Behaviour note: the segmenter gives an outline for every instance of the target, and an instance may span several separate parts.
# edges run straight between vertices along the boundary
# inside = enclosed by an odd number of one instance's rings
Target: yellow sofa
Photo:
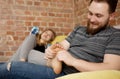
[[[120,71],[112,70],[102,70],[104,71],[100,71],[86,72],[76,73],[64,76],[56,78],[57,79],[120,79]],[[59,42],[66,38],[66,36],[64,35],[60,35],[59,37],[58,35],[52,43],[53,44],[57,42]]]
[[[101,70],[103,71],[98,71],[86,72],[76,73],[64,76],[56,78],[57,79],[120,79],[120,71],[112,70]]]
[[[57,43],[55,42],[60,42],[66,38],[68,36],[64,35],[60,35],[56,36],[56,37],[52,43],[53,44]]]

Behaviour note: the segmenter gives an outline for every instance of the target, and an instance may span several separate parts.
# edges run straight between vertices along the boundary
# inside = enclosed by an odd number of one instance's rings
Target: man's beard
[[[88,21],[87,24],[87,34],[92,35],[94,35],[99,32],[103,30],[107,27],[108,23],[107,21],[106,24],[103,26],[98,26],[97,28],[93,28],[90,24],[90,21]]]

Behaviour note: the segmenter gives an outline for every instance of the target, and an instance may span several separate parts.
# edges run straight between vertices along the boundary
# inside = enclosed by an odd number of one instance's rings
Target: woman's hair
[[[109,13],[111,13],[115,12],[117,6],[118,0],[91,0],[90,3],[90,5],[93,1],[98,2],[106,2],[109,6]]]
[[[36,36],[36,43],[40,45],[44,45],[40,42],[41,36],[45,31],[51,31],[53,35],[52,34],[52,38],[46,43],[48,43],[52,42],[55,38],[56,37],[56,33],[51,29],[48,29],[44,30],[41,34],[37,33]]]

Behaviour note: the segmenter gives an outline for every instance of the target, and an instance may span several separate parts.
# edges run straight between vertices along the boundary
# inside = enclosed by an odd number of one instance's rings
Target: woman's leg
[[[20,59],[27,59],[28,55],[31,49],[32,50],[33,49],[36,43],[35,39],[36,40],[35,36],[36,37],[34,34],[30,34],[23,42],[21,46],[20,46],[16,52],[12,57],[10,60],[11,61],[20,61]]]
[[[0,64],[0,79],[7,79],[7,76],[9,76],[10,78],[9,73],[7,69],[7,63],[2,63],[4,64]]]
[[[56,75],[52,69],[53,68],[50,68],[46,66],[38,65],[30,63],[24,62],[12,62],[11,64],[10,71],[10,75],[13,75],[11,76],[15,78],[16,79],[17,79],[17,76],[22,77],[24,78],[22,79],[26,78],[33,79],[55,79],[57,77],[65,75],[63,73]]]
[[[0,64],[0,79],[30,79],[24,76],[21,76],[17,75],[19,76],[15,75],[12,75],[8,69],[10,68],[6,66],[8,66],[8,63],[3,63],[5,64]]]
[[[31,50],[28,56],[28,62],[40,65],[45,65],[46,67],[47,62],[44,58],[44,56],[45,54],[39,51],[35,50]]]

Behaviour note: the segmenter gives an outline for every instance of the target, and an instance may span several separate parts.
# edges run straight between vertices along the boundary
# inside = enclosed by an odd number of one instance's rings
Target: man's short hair
[[[109,6],[109,13],[111,13],[115,12],[117,6],[118,0],[91,0],[90,3],[90,5],[93,1],[98,2],[106,2]]]

